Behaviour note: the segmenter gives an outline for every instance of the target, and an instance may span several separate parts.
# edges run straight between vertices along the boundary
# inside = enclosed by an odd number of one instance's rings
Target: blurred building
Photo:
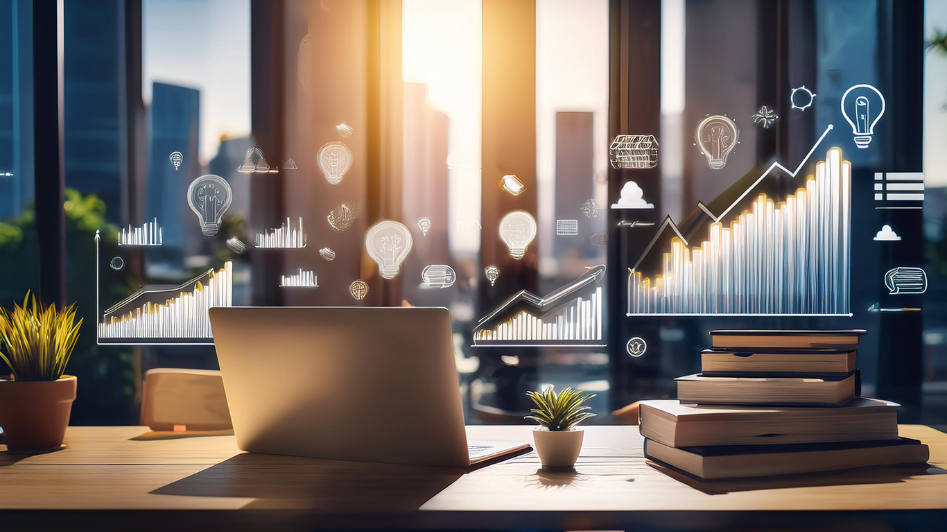
[[[556,234],[554,248],[554,256],[559,262],[561,279],[566,280],[576,277],[584,271],[583,265],[574,260],[580,257],[593,257],[597,255],[597,250],[588,245],[592,232],[592,222],[581,211],[582,204],[589,199],[594,198],[594,189],[593,112],[556,112],[555,180],[555,220],[578,220],[578,234],[574,236]],[[603,211],[599,216],[604,217]]]
[[[117,1],[94,8],[66,9],[64,17],[64,37],[69,46],[64,47],[64,99],[63,106],[65,183],[67,187],[76,189],[85,194],[97,194],[106,204],[106,218],[109,222],[120,223],[127,217],[127,184],[124,171],[126,138],[124,122],[124,42],[122,34],[122,9],[116,9]],[[135,225],[142,222],[137,220],[128,220]]]
[[[153,86],[150,112],[151,130],[151,145],[147,187],[147,219],[157,218],[159,225],[163,226],[164,247],[185,250],[185,234],[200,234],[197,217],[189,212],[186,194],[190,182],[200,176],[198,153],[200,98],[199,90],[156,82]],[[179,169],[175,169],[170,160],[170,154],[175,151],[182,152],[183,161]]]
[[[26,3],[7,0],[0,0],[0,34],[6,42],[0,49],[0,219],[18,216],[26,203],[31,202],[33,198],[34,183],[32,167],[33,156],[32,101],[31,39],[31,8]]]
[[[250,184],[253,174],[240,173],[236,170],[239,165],[243,164],[247,151],[252,147],[252,141],[249,137],[231,138],[222,137],[217,154],[209,163],[208,172],[223,178],[230,184],[233,194],[232,204],[228,210],[227,215],[241,215],[245,218],[249,216],[250,202]],[[275,161],[268,161],[271,166],[279,166]]]

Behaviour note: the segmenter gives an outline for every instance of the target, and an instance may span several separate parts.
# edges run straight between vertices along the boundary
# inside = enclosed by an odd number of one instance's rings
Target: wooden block
[[[182,428],[188,431],[200,431],[233,429],[220,372],[215,370],[200,370],[164,368],[146,371],[143,392],[141,423],[156,431],[171,431]]]

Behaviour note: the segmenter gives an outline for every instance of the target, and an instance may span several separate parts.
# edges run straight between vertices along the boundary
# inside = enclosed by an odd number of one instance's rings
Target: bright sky
[[[147,106],[151,103],[153,81],[200,89],[200,132],[199,153],[200,163],[205,164],[216,155],[221,135],[238,137],[250,135],[250,0],[143,0],[143,96]]]
[[[422,83],[427,85],[429,102],[432,108],[449,116],[448,153],[464,149],[477,164],[477,168],[457,168],[449,170],[449,201],[450,245],[453,252],[475,252],[479,250],[480,234],[476,231],[457,231],[457,221],[480,220],[481,179],[479,165],[481,157],[482,59],[482,17],[480,0],[403,0],[402,80],[407,83]]]

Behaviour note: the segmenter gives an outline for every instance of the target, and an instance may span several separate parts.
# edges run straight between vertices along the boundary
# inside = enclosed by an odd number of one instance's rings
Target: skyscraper
[[[156,218],[164,230],[164,247],[183,248],[185,242],[184,235],[187,230],[196,229],[198,220],[188,212],[186,194],[190,182],[201,174],[198,156],[200,94],[199,90],[162,83],[154,82],[150,112],[151,134],[151,146],[147,188],[147,219]],[[171,152],[180,152],[184,159],[177,171],[169,159]]]

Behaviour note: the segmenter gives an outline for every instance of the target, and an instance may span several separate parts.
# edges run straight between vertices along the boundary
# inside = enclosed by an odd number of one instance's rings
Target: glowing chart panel
[[[702,315],[715,314],[768,315],[850,315],[850,237],[851,167],[838,148],[830,148],[824,161],[816,163],[815,173],[799,184],[795,192],[778,203],[764,193],[755,194],[748,208],[737,215],[733,205],[723,213],[734,211],[728,222],[708,214],[707,219],[692,235],[683,235],[668,218],[628,276],[628,315]],[[662,254],[647,261],[645,255],[658,249]],[[739,197],[744,198],[760,180]],[[661,239],[662,232],[671,238]],[[674,232],[665,231],[669,226]]]
[[[161,344],[174,345],[212,344],[213,340],[208,310],[213,307],[233,306],[233,263],[227,260],[220,269],[209,269],[179,285],[146,285],[103,311],[98,296],[96,302],[98,318],[96,329],[98,344],[129,345]],[[101,295],[100,277],[103,265],[100,261],[100,236],[97,232],[95,239],[96,251],[96,292]],[[121,261],[121,257],[114,257],[111,264],[117,260]]]
[[[211,269],[179,286],[168,288],[143,288],[104,311],[102,320],[98,325],[99,343],[158,343],[169,340],[184,341],[198,339],[213,340],[208,311],[211,307],[232,306],[232,263],[228,261],[220,271]]]
[[[473,331],[474,347],[497,347],[520,346],[553,347],[604,346],[603,334],[604,308],[601,282],[604,278],[605,266],[601,265],[589,269],[587,273],[543,298],[524,290],[519,292],[494,311],[482,319]]]

